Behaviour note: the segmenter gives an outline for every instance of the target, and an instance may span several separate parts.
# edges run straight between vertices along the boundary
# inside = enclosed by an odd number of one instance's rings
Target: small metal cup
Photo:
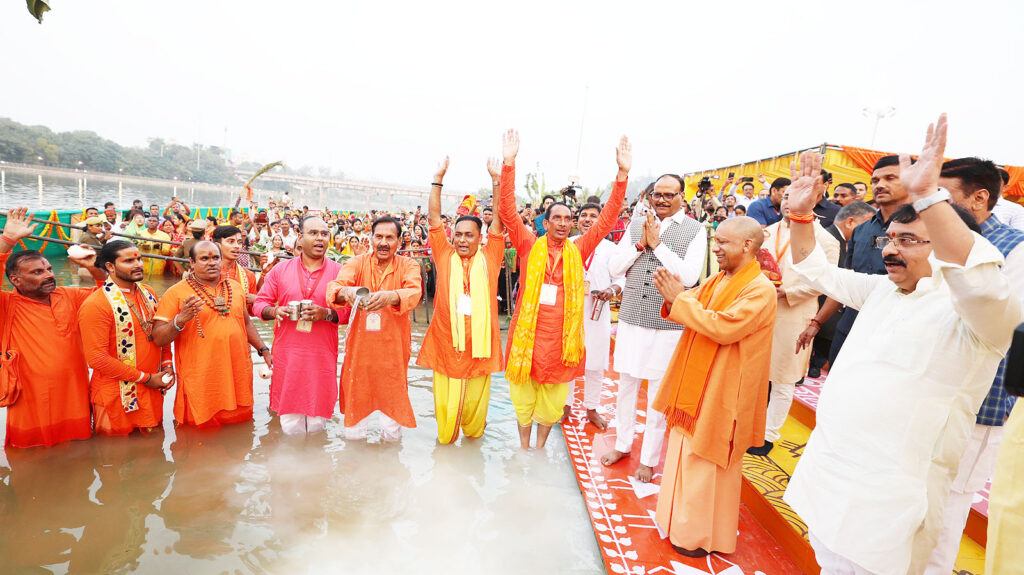
[[[599,320],[607,303],[604,299],[598,299],[598,296],[603,292],[600,290],[592,290],[590,294],[593,300],[592,312],[590,318],[593,322]]]
[[[289,312],[289,319],[293,321],[298,321],[300,318],[300,307],[301,303],[298,300],[288,301],[287,307]]]
[[[308,320],[299,320],[296,327],[297,331],[308,333],[311,332],[312,326],[312,321]],[[312,308],[313,304],[312,300],[301,300],[299,303],[299,309],[300,315],[303,310]]]

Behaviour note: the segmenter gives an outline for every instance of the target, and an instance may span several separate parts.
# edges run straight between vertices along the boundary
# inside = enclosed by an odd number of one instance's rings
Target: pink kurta
[[[275,325],[273,347],[273,372],[270,388],[270,407],[276,414],[295,414],[331,418],[338,399],[338,387],[336,383],[339,336],[339,324],[328,321],[314,321],[310,333],[298,332],[296,321],[284,320]],[[258,318],[268,306],[287,305],[289,301],[312,300],[315,305],[327,308],[326,295],[328,283],[336,277],[342,266],[326,257],[322,266],[311,273],[303,265],[301,257],[296,257],[273,268],[268,274],[253,306],[253,314]],[[339,310],[339,316],[346,320],[345,310]]]

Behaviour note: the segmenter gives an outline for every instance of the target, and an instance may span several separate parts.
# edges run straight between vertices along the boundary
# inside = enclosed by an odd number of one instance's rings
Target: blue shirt
[[[534,223],[536,232],[538,237],[542,237],[547,233],[542,223],[545,221],[546,215],[542,214],[535,218]]]
[[[993,383],[980,409],[976,420],[978,424],[992,426],[1003,426],[1015,403],[1015,397],[1010,395],[1005,391],[1004,382],[1006,367],[1005,357],[1000,363]],[[982,235],[1000,251],[1005,258],[1015,248],[1024,241],[1024,232],[1000,222],[995,215],[991,215],[988,219],[981,223]]]
[[[840,262],[840,266],[857,272],[875,275],[882,275],[887,273],[884,266],[881,250],[874,246],[875,238],[885,236],[889,223],[883,219],[881,212],[877,211],[872,218],[862,223],[856,227],[847,242],[846,262]],[[857,316],[858,310],[847,307],[843,312],[836,327],[829,353],[830,364],[834,362]]]
[[[751,217],[758,221],[763,226],[769,226],[780,221],[782,219],[779,211],[774,205],[769,198],[761,198],[751,203],[748,207],[747,212],[747,216]]]

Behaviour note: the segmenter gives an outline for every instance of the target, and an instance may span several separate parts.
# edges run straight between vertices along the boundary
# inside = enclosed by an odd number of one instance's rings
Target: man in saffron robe
[[[654,408],[664,413],[671,429],[655,520],[668,535],[674,549],[685,556],[700,557],[712,552],[732,553],[736,549],[743,456],[749,447],[763,444],[772,340],[777,301],[775,286],[763,275],[755,257],[764,239],[760,223],[743,215],[722,222],[716,230],[714,250],[720,272],[693,290],[685,291],[682,281],[663,268],[654,272],[654,284],[665,299],[663,316],[687,327],[677,347],[660,390],[654,400]]]
[[[416,424],[408,393],[407,369],[411,354],[411,326],[409,314],[419,303],[422,293],[422,284],[419,265],[411,258],[396,255],[400,244],[402,225],[397,219],[387,216],[375,219],[371,229],[372,251],[350,259],[342,268],[336,279],[328,283],[327,300],[332,307],[353,305],[340,381],[340,399],[348,439],[362,439],[366,437],[367,418],[379,410],[383,439],[390,441],[401,439],[401,427],[414,428]],[[357,302],[358,287],[366,287],[371,294]]]
[[[174,408],[176,424],[211,427],[251,420],[253,415],[252,366],[248,344],[257,349],[268,365],[272,365],[270,349],[265,345],[245,310],[245,301],[240,283],[222,276],[221,250],[213,242],[201,241],[192,246],[190,257],[192,271],[189,276],[168,289],[160,300],[155,317],[154,342],[160,347],[175,342],[175,368],[178,378],[178,388]]]
[[[632,156],[628,139],[622,138],[617,149],[618,172],[610,198],[594,225],[574,242],[568,240],[573,225],[571,208],[560,201],[547,206],[543,225],[547,233],[540,240],[516,212],[515,187],[515,160],[519,146],[518,132],[510,130],[504,135],[503,150],[504,163],[501,175],[499,213],[519,258],[520,276],[519,302],[509,330],[506,373],[519,427],[521,448],[529,449],[533,423],[538,423],[536,448],[543,448],[552,426],[561,418],[568,391],[568,382],[584,375],[586,362],[583,327],[584,293],[584,261],[590,257],[602,240],[614,227],[624,199]]]
[[[251,271],[246,269],[237,262],[244,247],[244,234],[241,229],[234,226],[217,226],[213,231],[212,240],[220,246],[222,258],[221,260],[223,277],[236,281],[241,285],[247,309],[251,311],[258,292],[256,275]]]
[[[330,232],[325,222],[319,216],[307,216],[300,221],[297,242],[302,248],[299,256],[286,261],[268,272],[253,306],[253,314],[265,320],[276,320],[274,335],[274,369],[270,385],[270,408],[279,415],[282,429],[287,435],[321,431],[332,416],[338,399],[337,366],[339,336],[337,325],[349,315],[329,308],[326,298],[328,282],[341,271],[341,265],[325,257]],[[289,320],[288,301],[313,300],[312,308],[302,310],[300,321]]]
[[[0,292],[0,346],[18,353],[17,367],[22,388],[20,396],[7,409],[7,427],[5,445],[18,448],[51,445],[68,440],[89,438],[92,431],[89,402],[88,368],[83,354],[77,317],[79,308],[94,288],[57,287],[52,267],[43,255],[31,249],[11,254],[14,245],[34,232],[37,224],[31,222],[26,208],[21,207],[10,211],[0,239],[0,264],[4,265],[6,276],[15,288],[13,292]],[[77,264],[89,269],[98,284],[105,279],[105,273],[93,267],[95,255],[84,259],[71,259]]]
[[[97,264],[108,271],[108,280],[87,298],[78,311],[85,357],[92,369],[90,391],[95,433],[107,435],[127,435],[136,429],[147,430],[159,427],[162,421],[164,392],[173,385],[171,346],[158,346],[149,338],[158,301],[153,289],[141,283],[145,273],[140,250],[130,242],[117,240],[107,243],[98,254]],[[172,380],[164,383],[163,376],[169,374]]]
[[[480,219],[469,215],[460,216],[455,222],[452,244],[447,239],[441,218],[441,190],[448,163],[446,157],[434,177],[429,202],[429,237],[436,269],[435,313],[426,334],[416,364],[434,370],[434,395],[439,441],[443,444],[453,443],[459,436],[460,429],[469,438],[478,438],[484,433],[490,393],[490,374],[500,370],[502,363],[497,293],[499,276],[504,250],[503,227],[498,217],[492,220],[489,231],[491,240],[481,247],[483,226]],[[487,164],[493,183],[499,185],[500,169],[496,159]]]

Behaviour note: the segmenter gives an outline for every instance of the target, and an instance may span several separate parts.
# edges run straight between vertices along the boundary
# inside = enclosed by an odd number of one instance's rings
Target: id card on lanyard
[[[365,326],[366,332],[380,332],[382,328],[382,313],[377,311],[366,313]],[[374,286],[373,275],[375,268],[371,268],[371,287],[374,293],[378,292],[386,279],[394,263],[393,259],[383,271],[379,280]]]

